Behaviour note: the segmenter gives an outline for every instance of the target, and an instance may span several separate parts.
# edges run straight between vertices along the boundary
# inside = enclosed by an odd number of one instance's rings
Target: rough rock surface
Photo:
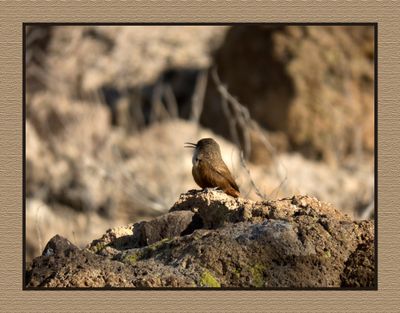
[[[41,256],[36,258],[27,266],[26,287],[244,287],[374,287],[374,221],[355,222],[330,205],[308,196],[296,196],[275,201],[255,202],[241,198],[233,199],[219,190],[207,190],[201,191],[192,190],[182,195],[168,213],[153,220],[111,229],[101,238],[93,241],[86,249],[80,250],[64,238],[56,236],[49,241]]]
[[[330,162],[341,162],[349,156],[363,156],[371,158],[374,151],[374,31],[372,26],[271,26],[238,25],[229,29],[224,42],[216,53],[215,62],[221,80],[238,100],[248,108],[251,116],[263,127],[279,137],[283,142],[290,143],[282,145],[301,152],[311,159],[320,159]],[[221,98],[210,79],[209,88],[201,121],[203,125],[231,139],[228,120],[221,120],[220,116],[224,114]],[[268,152],[259,151],[265,149],[258,138],[254,136],[253,143],[252,161],[265,163]]]

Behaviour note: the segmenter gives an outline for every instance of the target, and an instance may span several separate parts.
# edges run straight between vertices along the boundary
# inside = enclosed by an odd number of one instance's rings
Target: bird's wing
[[[206,159],[202,159],[199,163],[199,167],[200,166],[205,168],[209,170],[203,171],[203,173],[207,173],[207,180],[213,183],[214,187],[219,186],[223,187],[222,186],[226,185],[226,182],[228,182],[231,188],[232,188],[239,192],[239,188],[233,178],[229,170],[226,165],[223,161],[218,163],[218,165],[216,166],[210,162],[209,163]]]

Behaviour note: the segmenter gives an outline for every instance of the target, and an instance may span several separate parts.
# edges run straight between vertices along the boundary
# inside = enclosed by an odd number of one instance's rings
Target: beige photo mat
[[[0,53],[1,96],[0,116],[1,134],[0,197],[2,216],[0,220],[1,241],[1,285],[0,308],[1,312],[107,312],[111,311],[150,312],[246,312],[269,311],[292,312],[348,311],[365,312],[396,312],[400,304],[399,296],[399,211],[394,201],[397,194],[399,183],[398,149],[399,127],[399,98],[398,94],[400,62],[399,53],[399,24],[400,6],[394,1],[323,1],[150,1],[6,1],[0,3],[0,35],[2,46]],[[123,290],[35,291],[23,290],[22,236],[23,208],[22,172],[23,156],[23,126],[22,102],[23,98],[22,69],[22,40],[23,24],[28,22],[91,23],[228,23],[244,22],[265,23],[309,23],[313,22],[378,23],[378,112],[378,144],[377,148],[378,174],[376,182],[378,193],[378,291],[327,290],[321,291],[273,291],[167,290]]]

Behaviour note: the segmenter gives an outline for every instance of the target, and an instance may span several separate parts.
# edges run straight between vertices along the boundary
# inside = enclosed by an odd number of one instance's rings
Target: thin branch
[[[231,111],[229,110],[228,103],[227,99],[225,97],[221,97],[221,102],[223,111],[227,119],[229,126],[231,136],[235,144],[239,147],[240,147],[240,143],[239,136],[237,129],[237,124],[235,119],[232,115]]]
[[[276,168],[277,173],[281,180],[281,182],[277,188],[277,192],[287,180],[287,169],[278,158],[276,149],[271,144],[264,133],[263,129],[258,124],[258,123],[251,118],[249,110],[243,105],[233,96],[229,92],[225,86],[224,86],[219,77],[215,67],[212,67],[211,74],[217,89],[222,98],[222,105],[224,112],[226,115],[231,128],[233,124],[229,120],[234,120],[241,129],[243,134],[244,147],[244,152],[247,157],[249,156],[251,149],[250,130],[253,130],[259,137],[262,143],[270,153],[275,164],[274,168]],[[232,113],[226,107],[228,102],[231,105]],[[279,171],[280,166],[284,171],[284,175]],[[230,133],[234,133],[233,129]]]
[[[246,171],[251,183],[252,187],[254,188],[257,195],[258,196],[262,199],[265,200],[267,199],[266,195],[262,193],[256,185],[247,166],[243,155],[243,151],[241,151],[240,154],[240,160],[243,167]]]

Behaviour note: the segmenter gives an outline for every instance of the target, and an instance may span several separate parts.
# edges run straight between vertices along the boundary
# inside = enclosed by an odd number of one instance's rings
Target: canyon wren
[[[201,188],[217,188],[222,189],[225,193],[234,197],[238,197],[240,194],[239,188],[222,158],[220,148],[217,142],[211,138],[203,138],[196,143],[198,144],[190,143],[185,143],[185,148],[195,148],[192,159],[193,168],[192,166],[192,174],[195,181]]]

